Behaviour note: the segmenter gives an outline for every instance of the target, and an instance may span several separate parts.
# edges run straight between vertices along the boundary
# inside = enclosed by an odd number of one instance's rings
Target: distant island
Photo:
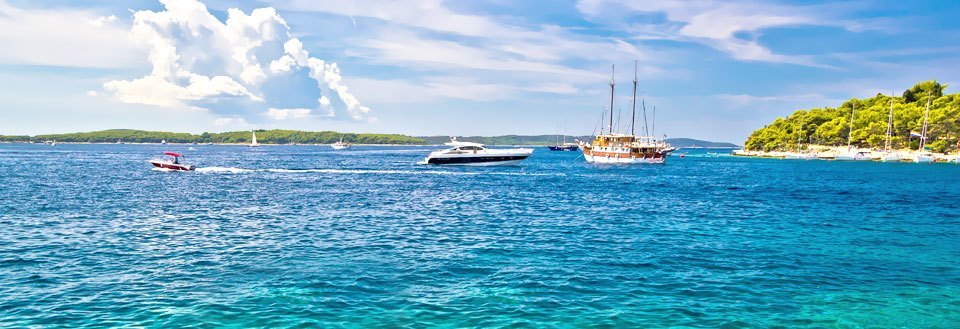
[[[18,135],[0,135],[0,142],[33,142],[56,141],[62,143],[158,143],[164,141],[171,143],[185,143],[246,144],[251,142],[251,131],[240,131],[196,134],[122,129],[107,130],[90,132],[38,135],[34,136]],[[346,142],[357,144],[402,145],[439,145],[450,141],[450,136],[410,136],[398,134],[361,134],[326,131],[315,132],[292,130],[255,130],[259,144],[328,144],[338,142],[341,138]],[[503,136],[476,136],[458,137],[459,141],[477,142],[489,145],[554,145],[558,139],[558,135],[505,135]],[[729,143],[714,142],[685,138],[673,138],[665,140],[677,148],[734,148],[739,146]],[[594,136],[565,136],[568,142],[578,140],[591,140]]]
[[[475,142],[490,145],[553,145],[563,141],[565,136],[566,142],[574,142],[577,140],[586,141],[590,141],[595,137],[591,136],[578,136],[538,135],[506,135],[502,136],[472,136],[458,137],[458,141]],[[669,138],[664,140],[676,148],[736,148],[740,146],[731,143],[715,142],[686,138]],[[451,141],[449,136],[420,136],[419,138],[426,140],[428,144],[435,145]]]
[[[170,143],[206,143],[229,144],[243,144],[250,143],[252,135],[250,131],[235,131],[231,132],[194,134],[123,129],[114,129],[91,132],[39,135],[33,136],[0,136],[0,141],[17,142],[41,142],[50,140],[59,142],[74,143],[159,143],[163,141]],[[256,130],[258,143],[267,144],[327,144],[337,142],[342,138],[345,142],[360,144],[394,144],[398,145],[425,144],[424,139],[397,134],[359,134],[328,131],[313,132],[292,130]]]
[[[847,146],[849,136],[851,147],[883,149],[886,143],[889,114],[892,101],[893,105],[893,127],[890,140],[892,149],[918,149],[925,111],[929,95],[930,104],[926,146],[933,152],[942,153],[955,150],[960,132],[960,94],[942,94],[948,86],[932,81],[923,81],[904,91],[900,97],[880,94],[868,99],[851,99],[835,108],[828,107],[797,111],[785,118],[781,117],[764,127],[753,132],[744,144],[745,149],[755,151],[781,151],[796,150],[800,146],[805,148]],[[851,133],[850,124],[851,110],[853,110],[853,128]]]

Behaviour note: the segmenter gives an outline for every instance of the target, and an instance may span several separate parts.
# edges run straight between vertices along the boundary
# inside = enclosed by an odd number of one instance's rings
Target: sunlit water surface
[[[183,326],[458,327],[720,327],[960,327],[960,166],[745,159],[687,150],[664,165],[596,168],[574,153],[539,150],[521,166],[492,168],[416,167],[431,147],[360,147],[336,152],[321,146],[57,145],[0,144],[0,326]],[[195,172],[159,172],[144,161],[167,150],[181,152],[201,168]]]

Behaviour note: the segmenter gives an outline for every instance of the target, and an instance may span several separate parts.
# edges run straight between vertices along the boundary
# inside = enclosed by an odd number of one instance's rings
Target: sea
[[[0,144],[0,327],[111,327],[530,328],[780,327],[791,328],[960,328],[960,165],[777,160],[731,157],[728,150],[680,150],[663,165],[601,166],[587,164],[578,152],[553,152],[541,147],[519,167],[439,167],[415,165],[435,147],[397,146],[358,146],[338,152],[327,146],[119,145],[63,144]],[[146,161],[166,151],[179,152],[199,168],[193,172],[157,172]]]

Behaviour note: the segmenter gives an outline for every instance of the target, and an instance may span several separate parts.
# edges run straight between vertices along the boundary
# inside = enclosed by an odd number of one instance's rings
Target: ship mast
[[[611,64],[611,72],[610,89],[611,87],[610,105],[609,134],[613,135],[613,111],[612,111],[614,103],[614,88],[615,82],[614,78],[615,72],[615,66]]]
[[[631,136],[635,136],[635,124],[636,120],[635,115],[636,110],[636,106],[637,82],[637,61],[635,61],[635,76],[633,80],[633,88],[634,86],[633,93],[632,107],[631,124]]]
[[[889,153],[890,146],[890,142],[892,131],[893,110],[894,104],[893,96],[891,96],[890,106],[890,110],[889,114],[887,131],[886,132],[885,151]]]
[[[855,104],[852,104],[851,114],[848,135],[848,150],[850,149],[851,143],[853,127],[853,123],[855,108]]]
[[[930,97],[928,94],[928,100],[925,113],[923,126],[921,134],[921,138],[918,151],[923,153],[926,138],[927,126],[927,122],[929,113],[930,101]]]

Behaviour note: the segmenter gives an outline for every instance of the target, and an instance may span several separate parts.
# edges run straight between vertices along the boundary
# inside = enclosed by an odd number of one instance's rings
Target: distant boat
[[[554,145],[548,146],[548,149],[552,151],[575,151],[579,149],[579,145],[575,143],[570,143],[566,142],[566,129],[564,129],[563,138],[563,143],[560,142],[560,138],[561,137],[557,136],[557,143]]]
[[[161,141],[162,146],[163,145],[167,144],[167,142],[165,140],[165,139]]]
[[[853,127],[854,120],[853,122],[855,111],[855,104],[851,104],[851,111],[850,122],[848,132],[848,142],[847,149],[846,153],[839,153],[834,156],[834,160],[839,161],[873,161],[874,158],[869,151],[858,151],[854,152],[852,145],[852,133],[854,126]]]
[[[452,148],[431,152],[423,161],[417,163],[423,165],[449,165],[472,166],[485,166],[514,165],[518,164],[533,153],[533,149],[526,148],[506,149],[488,149],[483,144],[468,142],[458,142],[455,137],[451,137],[451,142],[444,143]]]
[[[795,153],[789,153],[784,156],[784,159],[795,160],[817,160],[818,156],[814,154],[801,152],[802,141],[803,137],[798,135],[797,140],[797,149]],[[803,132],[803,123],[801,119],[800,126],[797,130],[799,132]]]
[[[891,96],[890,109],[888,119],[888,124],[886,132],[886,138],[884,152],[877,156],[877,159],[882,162],[898,162],[901,160],[899,155],[895,153],[890,150],[890,142],[892,134],[893,124],[892,126],[893,118],[894,101]]]
[[[843,154],[838,154],[834,156],[834,160],[839,161],[874,161],[870,151],[859,151],[855,152]]]
[[[116,143],[117,144],[126,144],[120,139],[118,139]]]
[[[335,150],[340,150],[345,149],[351,147],[351,144],[343,142],[343,141],[342,137],[338,142],[331,144],[331,147]]]
[[[927,101],[920,141],[918,150],[916,154],[912,156],[911,160],[916,163],[930,163],[934,162],[934,158],[932,154],[924,151],[926,137],[928,116],[929,116],[930,101],[930,97],[928,94],[928,101]]]
[[[251,144],[247,146],[252,147],[257,147],[260,145],[257,141],[255,131],[251,131],[252,133]]]
[[[56,146],[57,144],[55,140],[53,140],[50,145],[52,146]]]

